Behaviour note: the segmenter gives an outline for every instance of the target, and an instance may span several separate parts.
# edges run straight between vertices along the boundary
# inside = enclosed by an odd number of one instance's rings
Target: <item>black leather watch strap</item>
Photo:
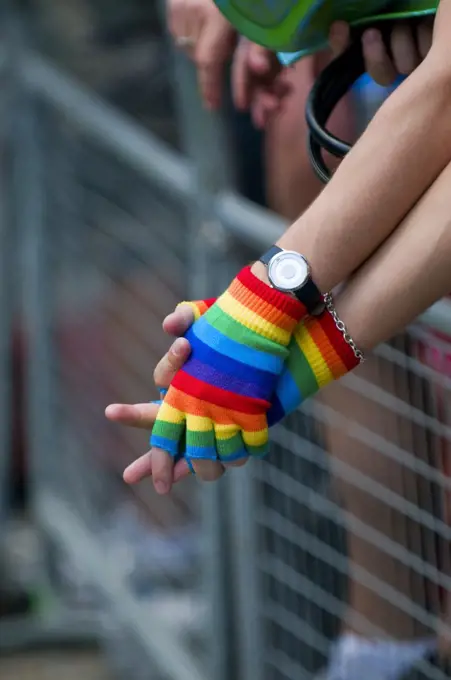
[[[313,313],[318,307],[322,300],[322,294],[310,277],[303,287],[298,290],[293,291],[293,293],[300,302],[304,304],[309,313]],[[262,263],[268,266],[273,257],[283,251],[283,249],[274,245],[259,258]]]
[[[283,251],[282,250],[281,248],[275,245],[274,245],[260,257],[260,261],[268,267],[269,263],[273,257]]]
[[[315,284],[311,278],[310,278],[303,287],[299,290],[294,292],[295,296],[304,304],[310,314],[317,310],[318,306],[322,301],[322,295],[320,291]]]

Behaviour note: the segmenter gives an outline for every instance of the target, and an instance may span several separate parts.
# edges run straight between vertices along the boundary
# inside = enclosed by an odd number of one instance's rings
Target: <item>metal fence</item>
[[[100,640],[114,666],[126,678],[295,680],[315,677],[326,664],[342,626],[367,635],[414,638],[435,634],[443,596],[449,589],[447,546],[450,537],[447,469],[449,362],[451,354],[444,334],[451,333],[451,306],[446,302],[439,303],[401,337],[380,348],[366,366],[307,405],[273,433],[274,445],[270,459],[229,474],[219,485],[200,487],[193,479],[177,489],[169,500],[155,497],[146,485],[131,492],[119,478],[125,465],[147,446],[144,436],[109,425],[102,417],[105,404],[115,401],[145,401],[152,397],[152,370],[166,346],[160,321],[179,299],[219,293],[239,265],[273,242],[284,226],[280,220],[235,194],[226,125],[218,118],[201,111],[189,65],[176,62],[181,135],[187,155],[178,154],[17,41],[6,53],[2,75],[5,79],[4,137],[8,148],[0,252],[2,259],[0,372],[3,404],[8,404],[8,367],[12,288],[19,289],[27,356],[28,459],[33,518],[49,541],[47,557],[86,592],[87,609],[77,618],[71,608],[33,621],[33,628],[63,637],[71,631],[88,632]],[[1,407],[0,438],[6,451],[9,421],[6,409]],[[10,644],[16,634],[26,643],[23,625],[8,630]],[[7,488],[6,464],[1,466],[0,488]]]

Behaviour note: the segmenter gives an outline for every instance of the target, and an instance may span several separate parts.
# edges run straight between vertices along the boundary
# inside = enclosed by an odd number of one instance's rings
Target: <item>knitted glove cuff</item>
[[[214,297],[203,300],[190,301],[186,301],[180,302],[177,306],[178,309],[181,305],[188,306],[193,310],[194,316],[195,321],[199,319],[216,301],[217,298]]]
[[[230,286],[218,299],[214,309],[220,310],[246,328],[266,338],[282,345],[288,344],[292,333],[297,324],[306,314],[306,308],[301,302],[294,298],[273,288],[253,274],[249,265],[239,273]]]

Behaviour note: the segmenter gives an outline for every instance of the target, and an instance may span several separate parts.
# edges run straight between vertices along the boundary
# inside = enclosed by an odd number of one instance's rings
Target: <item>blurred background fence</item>
[[[395,629],[423,637],[434,632],[449,584],[447,546],[449,540],[447,456],[451,430],[448,415],[451,307],[446,300],[436,305],[404,335],[378,350],[365,368],[311,403],[273,432],[274,448],[268,460],[231,473],[219,484],[204,487],[189,479],[167,499],[154,496],[148,483],[131,490],[120,481],[123,468],[147,445],[142,434],[110,425],[103,417],[104,406],[115,401],[142,402],[154,397],[152,369],[167,346],[160,322],[181,298],[209,296],[219,292],[239,267],[273,242],[284,227],[282,221],[237,193],[237,171],[226,117],[202,111],[191,66],[171,53],[155,15],[146,26],[138,10],[97,28],[104,42],[117,47],[107,55],[80,48],[77,60],[50,24],[64,13],[64,25],[85,39],[79,8],[102,13],[101,3],[68,3],[46,12],[44,2],[31,3],[21,21],[8,13],[1,45],[0,322],[0,447],[0,536],[5,556],[5,578],[19,578],[35,595],[30,614],[0,623],[0,644],[5,654],[33,645],[92,642],[100,646],[112,672],[123,678],[296,680],[315,677],[326,663],[343,624],[368,635],[396,636]],[[26,499],[18,526],[12,511],[12,417],[19,410],[27,415],[17,426],[24,441]],[[137,40],[125,48],[120,33],[129,20]],[[24,371],[19,380],[24,403],[18,402],[14,356]],[[133,74],[125,74],[125,62],[134,64]]]

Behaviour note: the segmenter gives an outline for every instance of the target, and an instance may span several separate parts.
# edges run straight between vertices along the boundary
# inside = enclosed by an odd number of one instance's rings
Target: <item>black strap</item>
[[[339,158],[343,158],[350,150],[351,145],[345,141],[338,138],[328,131],[326,127],[328,121],[337,104],[365,71],[365,65],[362,52],[361,39],[363,33],[368,27],[353,31],[351,45],[344,53],[330,63],[322,72],[317,79],[311,91],[307,101],[305,114],[309,131],[308,144],[308,149],[310,161],[315,172],[322,182],[327,183],[331,177],[331,172],[323,159],[322,152],[326,151]],[[390,35],[392,24],[385,20],[381,20],[377,27],[381,30],[386,47],[390,50]]]
[[[275,245],[274,245],[260,257],[260,261],[268,267],[269,263],[273,257],[283,251],[282,250],[281,248]]]
[[[309,278],[303,287],[297,291],[293,291],[293,293],[298,300],[306,307],[308,312],[311,313],[318,308],[318,306],[322,298],[321,292],[311,278]],[[260,261],[267,266],[273,257],[283,251],[283,249],[274,245],[260,257]]]
[[[307,309],[307,311],[311,314],[317,309],[322,300],[322,295],[320,291],[316,285],[310,277],[304,286],[298,291],[294,291],[295,296],[297,297],[299,301],[303,303]]]

